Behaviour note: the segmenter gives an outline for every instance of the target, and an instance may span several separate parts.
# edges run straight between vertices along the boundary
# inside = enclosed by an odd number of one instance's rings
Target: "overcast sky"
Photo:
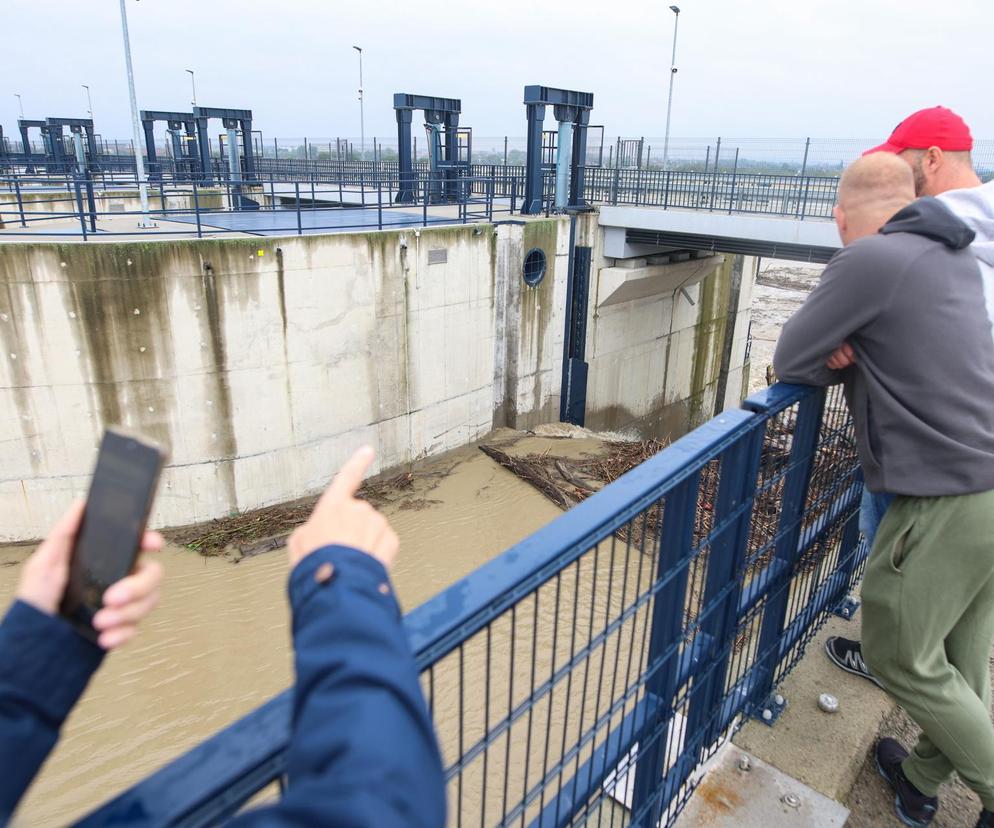
[[[195,69],[199,105],[253,109],[254,127],[270,137],[359,135],[358,68],[354,43],[364,47],[366,136],[395,137],[391,94],[402,91],[463,99],[463,121],[479,136],[524,135],[523,87],[533,83],[594,92],[593,123],[604,123],[608,135],[655,136],[663,134],[673,19],[668,0],[530,0],[264,0],[127,0],[139,109],[188,110],[191,90],[186,68]],[[681,0],[672,135],[795,138],[800,136],[884,138],[903,116],[916,109],[941,103],[963,114],[976,137],[994,137],[993,46],[994,3],[983,0]],[[86,116],[84,83],[91,85],[97,130],[106,137],[128,137],[130,129],[118,0],[4,0],[3,79],[0,83],[0,123],[16,137],[17,91],[23,96],[26,117]]]

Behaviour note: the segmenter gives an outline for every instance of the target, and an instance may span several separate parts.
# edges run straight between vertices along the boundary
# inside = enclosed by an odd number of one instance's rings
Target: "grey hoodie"
[[[869,490],[916,496],[960,495],[994,489],[994,338],[987,310],[988,291],[971,248],[974,232],[935,198],[922,198],[900,211],[875,235],[858,240],[837,253],[826,268],[818,286],[784,327],[774,358],[775,372],[784,381],[825,386],[845,381],[847,399],[855,421],[860,458]],[[824,361],[845,340],[856,352],[856,365],[840,373],[827,368]]]

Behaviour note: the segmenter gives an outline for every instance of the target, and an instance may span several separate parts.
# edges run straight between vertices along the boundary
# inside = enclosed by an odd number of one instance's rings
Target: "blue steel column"
[[[86,132],[86,138],[88,153],[88,168],[98,172],[98,162],[99,154],[96,139],[95,130],[92,124],[84,128]]]
[[[52,166],[54,166],[56,172],[63,173],[67,172],[67,163],[62,142],[63,140],[63,130],[62,126],[48,126],[47,130],[49,149]]]
[[[541,212],[543,200],[542,143],[542,133],[545,114],[545,105],[539,104],[526,104],[527,123],[526,172],[524,200],[521,212],[525,214],[537,214]]]
[[[445,147],[444,158],[447,163],[445,174],[445,196],[447,201],[455,201],[459,198],[457,178],[458,174],[455,163],[458,159],[458,135],[459,113],[449,112],[444,115]]]
[[[667,758],[666,745],[672,728],[672,701],[676,696],[680,657],[678,646],[683,632],[684,613],[675,609],[685,605],[693,541],[700,476],[698,471],[668,494],[665,501],[655,584],[669,579],[653,600],[649,649],[646,666],[646,701],[651,712],[638,736],[639,754],[636,766],[632,810],[633,818],[640,814],[646,816],[632,825],[655,826],[659,820],[660,802],[668,802],[668,797],[656,797]],[[667,781],[667,788],[674,789],[682,782],[678,768],[676,777]]]
[[[398,163],[399,183],[395,202],[407,204],[414,202],[414,181],[415,177],[411,149],[412,110],[398,108],[395,110],[398,127]]]
[[[245,165],[245,180],[251,182],[256,180],[255,168],[254,151],[252,144],[252,119],[242,119],[240,123],[243,139],[243,150]]]
[[[783,571],[775,583],[768,585],[768,595],[762,621],[754,670],[756,679],[751,697],[756,704],[763,702],[772,691],[779,654],[779,640],[785,626],[789,602],[790,583],[797,560],[802,518],[817,444],[825,397],[824,388],[806,397],[799,403],[789,459],[781,497],[781,507],[773,558],[768,566],[773,567],[778,561],[783,564]]]
[[[184,121],[184,129],[186,137],[184,141],[185,146],[184,157],[188,161],[190,177],[189,178],[192,182],[199,169],[195,121]]]
[[[582,108],[577,114],[573,135],[573,142],[569,207],[586,207],[585,194],[585,173],[587,149],[587,129],[590,117],[590,111]]]
[[[205,117],[196,117],[197,133],[197,139],[200,162],[201,182],[205,185],[209,185],[213,183],[213,173],[210,155],[208,125],[208,119]]]
[[[573,146],[572,121],[568,119],[563,119],[558,122],[558,134],[556,152],[555,207],[557,211],[564,211],[569,201],[571,159]],[[557,112],[560,107],[556,107]]]
[[[22,144],[22,150],[27,174],[34,174],[35,170],[32,160],[32,154],[28,132],[29,126],[18,123]]]
[[[145,136],[146,154],[148,161],[148,176],[150,181],[157,181],[161,180],[161,170],[157,160],[154,133],[154,122],[148,119],[143,119],[142,124]]]

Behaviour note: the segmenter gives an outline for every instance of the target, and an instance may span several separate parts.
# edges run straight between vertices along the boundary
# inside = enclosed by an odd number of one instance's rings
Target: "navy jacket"
[[[292,733],[287,760],[288,787],[279,802],[238,815],[229,824],[237,826],[324,826],[396,828],[443,828],[445,820],[445,792],[441,760],[396,602],[385,569],[373,558],[352,548],[328,546],[309,554],[291,573],[289,584],[296,666]],[[101,651],[75,634],[68,625],[18,602],[12,607],[0,628],[0,820],[6,820],[57,738],[59,728],[100,661]]]

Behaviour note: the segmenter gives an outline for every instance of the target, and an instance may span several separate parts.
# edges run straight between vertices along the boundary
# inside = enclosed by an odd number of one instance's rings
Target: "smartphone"
[[[154,442],[114,426],[105,430],[81,523],[73,549],[68,583],[60,611],[84,636],[95,642],[98,636],[92,625],[92,618],[102,606],[102,594],[112,584],[129,574],[134,568],[165,458],[164,450]]]

